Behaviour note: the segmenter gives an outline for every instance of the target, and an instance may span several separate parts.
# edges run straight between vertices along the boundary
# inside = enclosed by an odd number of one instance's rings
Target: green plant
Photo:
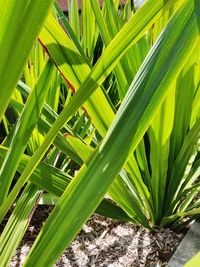
[[[2,125],[6,134],[0,148],[0,219],[2,219],[15,201],[16,206],[0,238],[0,260],[3,266],[7,266],[28,225],[29,217],[42,194],[44,199],[54,199],[52,195],[56,196],[56,205],[44,226],[26,260],[24,266],[51,266],[75,236],[83,224],[95,210],[102,215],[143,225],[151,230],[170,225],[175,228],[181,228],[199,215],[199,200],[195,198],[199,192],[199,151],[199,87],[199,24],[200,8],[197,1],[185,0],[177,1],[149,0],[135,14],[132,10],[131,1],[128,1],[124,8],[118,10],[119,1],[105,0],[101,11],[97,0],[84,0],[80,17],[78,16],[77,1],[69,1],[69,21],[65,18],[57,3],[45,21],[36,43],[33,48],[16,89],[14,87],[20,73],[13,71],[14,83],[9,85],[10,94],[1,89],[6,100],[1,103]],[[102,198],[107,193],[114,202]],[[26,41],[26,34],[22,32],[20,36]],[[8,101],[11,108],[5,113]],[[11,117],[16,125],[11,128]],[[20,65],[22,70],[25,60]],[[4,42],[2,37],[0,44]]]

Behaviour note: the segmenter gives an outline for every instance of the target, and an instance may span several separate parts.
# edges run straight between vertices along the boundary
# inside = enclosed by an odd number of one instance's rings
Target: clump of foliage
[[[200,125],[200,55],[199,51],[200,31],[200,6],[197,1],[148,0],[138,11],[130,0],[123,7],[118,0],[105,0],[101,8],[97,0],[84,0],[80,15],[77,0],[68,0],[68,17],[66,18],[56,1],[49,14],[52,0],[41,1],[21,0],[20,4],[13,0],[1,2],[0,7],[3,15],[1,19],[0,53],[2,53],[0,67],[1,86],[0,113],[1,126],[0,149],[0,220],[2,221],[11,206],[16,205],[0,238],[0,261],[3,266],[8,266],[12,256],[23,236],[34,213],[34,207],[39,203],[54,203],[55,207],[43,227],[25,261],[24,266],[51,266],[76,235],[81,227],[93,212],[116,219],[138,224],[150,229],[155,229],[168,226],[180,229],[200,215],[200,202],[198,198],[200,187],[199,177],[200,163],[199,141]],[[107,194],[109,199],[103,197]]]

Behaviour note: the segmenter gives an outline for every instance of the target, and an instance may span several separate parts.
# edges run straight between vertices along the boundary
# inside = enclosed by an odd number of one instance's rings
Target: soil
[[[66,249],[54,266],[55,267],[59,266],[60,267],[66,266],[67,267],[162,267],[166,266],[172,255],[181,241],[187,230],[177,232],[169,229],[165,229],[155,232],[151,232],[142,227],[137,226],[130,224],[118,222],[110,219],[107,219],[98,215],[93,215],[89,220],[82,228],[76,239],[72,242],[70,247]],[[44,222],[52,209],[52,206],[38,206],[31,221],[30,225],[24,237],[11,262],[10,267],[20,267],[25,258],[40,230]],[[2,224],[0,231],[2,231],[3,226]]]

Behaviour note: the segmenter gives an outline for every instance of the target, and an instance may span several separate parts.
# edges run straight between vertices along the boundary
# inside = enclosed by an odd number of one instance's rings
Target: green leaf
[[[53,0],[46,0],[42,1],[38,0],[30,1],[32,0],[21,0],[16,2],[15,0],[0,1],[0,11],[1,15],[0,22],[1,33],[0,38],[0,56],[1,60],[0,67],[0,75],[1,81],[0,90],[1,94],[0,109],[0,122],[8,104],[10,99],[29,54],[30,51],[36,39],[42,25],[45,19]]]
[[[95,16],[101,35],[106,46],[108,46],[111,41],[112,40],[107,28],[107,26],[100,9],[98,0],[92,1],[90,1],[94,12]],[[126,91],[128,87],[128,84],[126,76],[120,62],[114,69],[117,80],[119,87],[118,89],[121,100],[123,99]]]
[[[90,67],[87,60],[83,57],[81,55],[75,46],[63,30],[58,24],[56,20],[52,17],[48,17],[43,29],[40,34],[40,38],[43,44],[51,57],[56,64],[58,68],[61,73],[70,84],[71,88],[75,91],[79,88],[81,84],[90,72]],[[104,94],[100,88],[96,89],[98,90],[85,102],[84,107],[91,118],[93,123],[96,127],[101,135],[104,136],[114,117],[113,109],[108,102]]]
[[[167,211],[171,204],[171,206],[170,211],[173,207],[173,204],[172,206],[173,200],[177,199],[177,195],[185,189],[184,186],[182,189],[181,187],[186,179],[184,176],[185,171],[190,159],[195,152],[196,154],[196,152],[198,148],[198,142],[200,134],[199,135],[200,127],[200,121],[198,120],[186,136],[184,142],[180,151],[174,163],[174,165],[172,171],[171,179],[170,179],[168,188],[167,197],[165,205]]]
[[[175,103],[175,88],[174,83],[169,90],[169,92],[164,102],[159,110],[150,126],[149,135],[151,148],[150,149],[151,174],[151,180],[152,196],[154,201],[155,213],[154,215],[158,224],[164,210],[165,198],[165,191],[167,183],[167,176],[168,164],[170,141],[170,137],[173,127],[173,123]]]
[[[142,186],[138,186],[141,194],[141,196],[134,191],[134,188],[131,180],[124,169],[116,178],[110,187],[107,193],[134,221],[140,224],[144,225],[149,228],[148,220],[144,211],[143,212],[143,207],[141,198],[144,197],[143,191],[141,190]],[[94,156],[95,150],[88,145],[85,144],[78,139],[68,135],[67,139],[77,153],[82,159],[87,166]],[[132,168],[130,160],[128,166]],[[138,177],[133,177],[137,180],[138,180]]]
[[[25,232],[28,227],[32,214],[35,205],[41,192],[38,189],[35,185],[31,184],[30,184],[26,186],[26,187],[16,205],[8,221],[0,238],[0,258],[1,266],[9,266],[11,259]]]
[[[193,126],[196,119],[191,118],[191,113],[195,114],[194,113],[193,105],[194,97],[197,85],[194,80],[196,71],[197,73],[200,69],[197,64],[199,56],[199,53],[195,52],[199,50],[199,43],[194,52],[191,56],[186,65],[181,72],[177,80],[176,99],[175,98],[176,103],[174,119],[174,123],[173,130],[170,142],[170,151],[169,168],[168,175],[171,175],[170,170],[172,170],[174,162],[179,153],[185,138],[187,134],[189,129],[193,127],[190,126],[190,120],[193,120]]]
[[[75,34],[77,39],[79,40],[80,38],[80,33],[79,18],[78,1],[76,0],[67,0],[68,4],[69,23],[70,23],[72,29]]]
[[[184,265],[184,267],[190,267],[199,266],[200,262],[200,252],[198,252],[195,256]]]
[[[90,0],[84,0],[86,1],[82,1],[82,8],[81,12],[82,20],[82,38],[83,48],[85,52],[85,53],[89,59],[92,59],[94,55],[95,44],[98,37],[98,30],[96,26],[96,23],[94,15],[90,4]]]
[[[37,187],[50,193],[57,197],[60,197],[72,179],[71,176],[48,164],[43,162],[40,162],[37,167],[32,174],[29,180],[37,186]],[[104,199],[97,208],[95,212],[101,215],[115,219],[128,222],[132,221],[123,210],[108,200]],[[31,157],[24,155],[21,158],[18,168],[19,173],[22,173],[29,161]],[[0,166],[6,153],[8,149],[0,146]],[[0,221],[5,216],[5,212],[2,210],[0,210]]]
[[[29,139],[37,122],[44,104],[45,98],[47,94],[49,88],[52,71],[54,66],[50,61],[48,61],[36,84],[34,89],[32,90],[30,95],[26,103],[19,119],[16,125],[11,142],[10,146],[3,163],[0,169],[0,207],[6,197],[10,187],[12,180],[17,169],[20,158],[24,151],[27,145]]]

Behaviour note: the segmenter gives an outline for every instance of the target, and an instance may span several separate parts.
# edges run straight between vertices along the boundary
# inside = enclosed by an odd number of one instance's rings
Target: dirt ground
[[[164,229],[153,233],[141,227],[104,218],[98,215],[93,215],[87,223],[82,229],[79,234],[68,249],[66,249],[54,266],[65,267],[140,267],[162,267],[166,266],[173,253],[186,233],[186,231],[182,231],[176,232],[169,229]],[[30,249],[44,222],[53,208],[50,206],[38,206],[34,214],[29,227],[24,237],[11,262],[10,267],[21,267],[25,257]],[[3,226],[2,224],[0,230],[2,230]]]

